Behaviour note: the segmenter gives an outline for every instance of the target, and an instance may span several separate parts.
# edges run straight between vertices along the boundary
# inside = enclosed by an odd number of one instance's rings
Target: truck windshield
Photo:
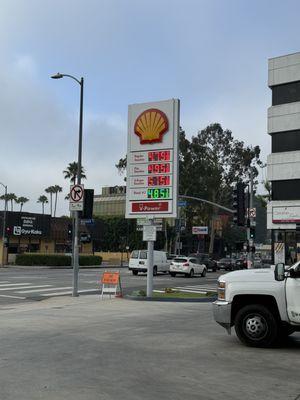
[[[131,254],[131,258],[136,259],[138,258],[138,255],[139,251],[137,250],[133,251]]]
[[[140,251],[140,259],[147,259],[147,251]]]

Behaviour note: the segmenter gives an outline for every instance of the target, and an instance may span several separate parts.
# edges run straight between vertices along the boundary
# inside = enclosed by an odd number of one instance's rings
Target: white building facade
[[[272,153],[268,156],[267,165],[267,176],[272,185],[272,197],[267,210],[267,227],[272,230],[274,258],[275,262],[283,261],[287,263],[291,263],[300,258],[300,52],[288,55],[269,59],[268,70],[268,85],[272,91],[272,105],[268,110],[268,133],[271,137],[272,145]]]

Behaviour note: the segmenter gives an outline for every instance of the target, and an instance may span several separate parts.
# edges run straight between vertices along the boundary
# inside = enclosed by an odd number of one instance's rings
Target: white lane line
[[[16,296],[8,295],[0,295],[0,297],[8,298],[21,299],[23,300],[27,298],[25,297]]]
[[[204,290],[200,290],[184,289],[180,289],[177,291],[181,292],[194,293],[205,294],[208,292]]]
[[[61,290],[72,289],[72,287],[50,287],[52,288],[42,289],[26,290],[17,291],[17,293],[24,294],[29,293],[44,292],[48,291]]]
[[[41,296],[46,297],[46,296],[48,297],[64,295],[72,294],[72,292],[68,291],[66,292],[59,292],[55,293],[41,294]],[[78,293],[80,294],[88,292],[99,292],[97,293],[101,294],[100,289],[87,289],[85,290],[79,290]]]
[[[1,284],[8,283],[11,281],[0,281]]]
[[[0,291],[13,291],[23,289],[25,289],[38,288],[42,286],[33,286],[29,285],[31,286],[24,286],[12,287],[4,288],[0,288]],[[42,287],[48,286],[52,286],[50,285],[43,285]]]
[[[217,290],[217,287],[216,286],[212,286],[205,285],[201,286],[188,286],[180,287],[176,287],[174,288],[181,289],[196,289],[194,290],[199,289],[210,289]]]
[[[31,285],[31,283],[25,282],[23,283],[12,283],[4,284],[0,284],[0,287],[17,286]]]

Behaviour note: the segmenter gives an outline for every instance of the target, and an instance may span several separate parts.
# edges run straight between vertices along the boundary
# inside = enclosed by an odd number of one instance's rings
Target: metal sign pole
[[[153,271],[154,251],[154,241],[148,241],[147,244],[147,292],[147,297],[152,297],[153,293]],[[154,222],[151,218],[150,223],[152,225],[154,225]]]

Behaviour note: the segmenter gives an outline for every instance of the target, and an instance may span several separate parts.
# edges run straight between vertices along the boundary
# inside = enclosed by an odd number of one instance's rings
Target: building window
[[[272,153],[282,152],[289,151],[295,151],[300,150],[300,130],[294,130],[292,131],[286,131],[272,134]]]
[[[272,200],[299,200],[300,198],[300,179],[295,179],[297,180],[288,180],[276,181],[272,181]]]
[[[281,85],[278,85],[271,87],[272,93],[272,106],[288,103],[300,101],[300,81],[296,81],[298,82],[293,82]]]

